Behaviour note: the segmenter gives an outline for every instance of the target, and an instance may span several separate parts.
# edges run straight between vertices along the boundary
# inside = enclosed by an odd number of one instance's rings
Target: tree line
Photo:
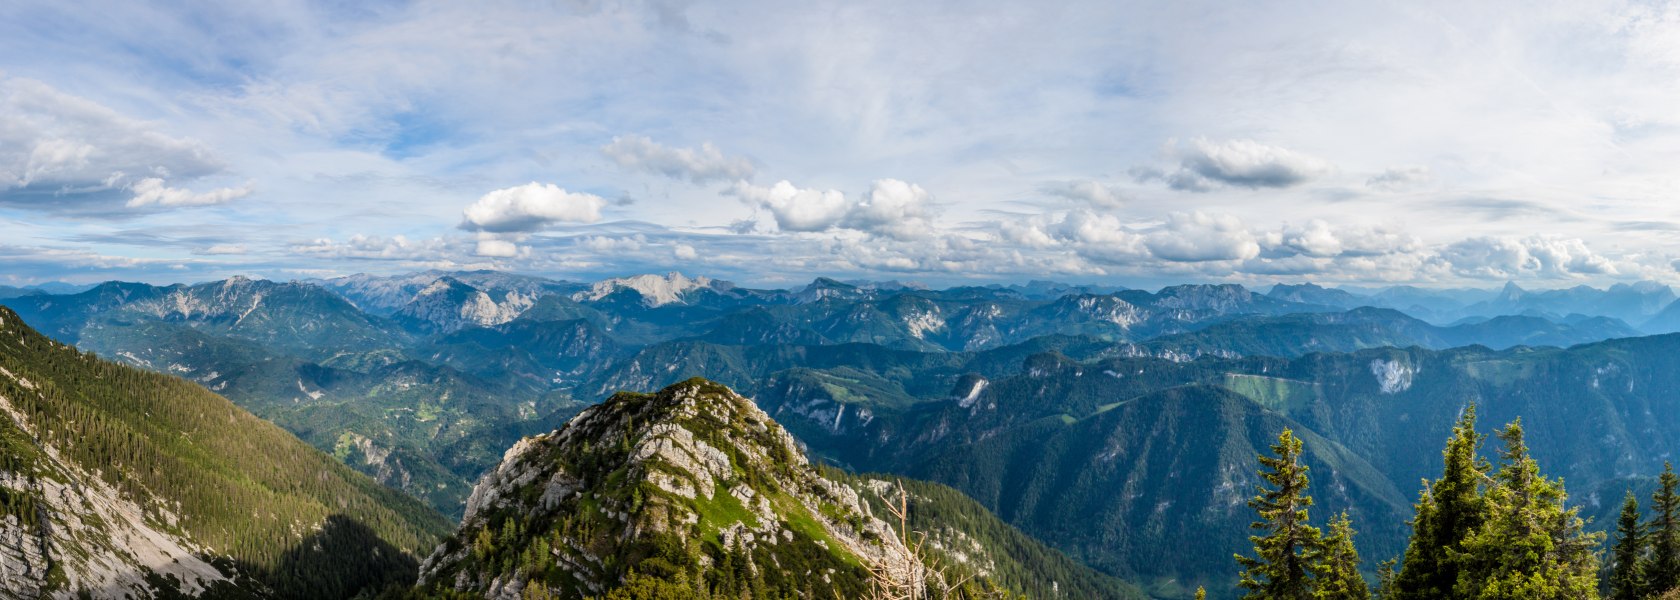
[[[1301,463],[1302,441],[1286,428],[1271,449],[1273,456],[1260,456],[1262,482],[1249,506],[1257,512],[1252,556],[1236,555],[1242,598],[1256,600],[1413,600],[1452,598],[1475,600],[1595,600],[1601,597],[1599,552],[1604,534],[1585,532],[1583,519],[1569,505],[1562,480],[1545,477],[1526,444],[1520,418],[1499,430],[1500,447],[1497,464],[1479,454],[1485,436],[1475,432],[1476,410],[1472,405],[1462,413],[1443,452],[1444,468],[1440,478],[1423,483],[1404,556],[1381,563],[1375,590],[1360,575],[1352,521],[1345,511],[1328,521],[1328,534],[1310,523],[1307,467]],[[1640,521],[1637,503],[1630,495],[1621,519],[1608,596],[1617,600],[1655,597],[1680,583],[1680,480],[1668,469],[1654,499],[1655,515],[1648,523]]]

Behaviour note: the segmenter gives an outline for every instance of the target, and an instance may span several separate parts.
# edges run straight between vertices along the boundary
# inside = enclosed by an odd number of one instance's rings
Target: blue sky
[[[1560,2],[962,3],[842,2],[185,3],[23,2],[0,5],[0,284],[96,280],[195,281],[242,274],[282,279],[442,268],[492,268],[579,279],[674,269],[767,286],[830,276],[950,283],[1054,279],[1139,285],[1183,281],[1468,285],[1515,280],[1537,288],[1646,279],[1680,284],[1680,9],[1671,4],[1582,0]]]

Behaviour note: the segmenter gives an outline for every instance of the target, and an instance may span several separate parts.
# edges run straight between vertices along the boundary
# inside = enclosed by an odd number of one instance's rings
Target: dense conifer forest
[[[0,310],[0,396],[34,431],[26,433],[13,418],[0,418],[0,470],[28,479],[75,477],[72,473],[44,468],[46,447],[144,507],[148,524],[196,542],[230,572],[256,580],[283,598],[341,597],[411,581],[419,560],[449,528],[448,520],[419,502],[349,469],[338,461],[199,386],[176,378],[105,361],[29,330],[9,309]],[[0,508],[31,524],[43,499],[25,490],[0,486]]]

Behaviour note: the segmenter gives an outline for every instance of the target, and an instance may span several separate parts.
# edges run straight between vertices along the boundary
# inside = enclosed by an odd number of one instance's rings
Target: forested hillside
[[[370,479],[198,385],[173,377],[108,362],[54,341],[30,329],[11,311],[0,307],[0,469],[0,504],[7,513],[6,541],[18,554],[5,559],[8,573],[35,574],[34,591],[56,595],[89,591],[108,596],[117,588],[244,591],[290,598],[345,597],[413,580],[419,560],[448,528],[448,521],[426,506]]]

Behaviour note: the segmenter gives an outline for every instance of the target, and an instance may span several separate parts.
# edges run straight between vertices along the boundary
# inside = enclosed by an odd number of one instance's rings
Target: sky
[[[12,2],[0,3],[0,285],[111,280],[188,283],[242,274],[281,280],[438,269],[499,269],[575,280],[677,270],[759,285],[789,285],[821,276],[950,284],[1054,280],[1138,286],[1195,281],[1372,285],[1569,287],[1641,280],[1680,282],[1680,4],[1577,0],[1454,2],[685,2],[680,0],[507,2]]]

